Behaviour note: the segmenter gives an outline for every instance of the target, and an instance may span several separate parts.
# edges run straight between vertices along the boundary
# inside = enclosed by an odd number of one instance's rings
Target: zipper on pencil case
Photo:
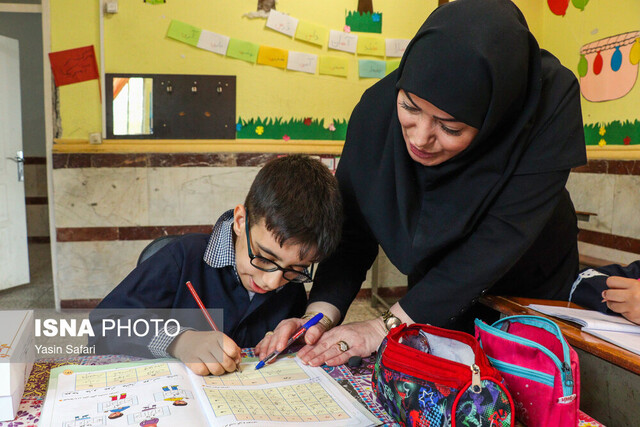
[[[548,349],[537,342],[508,333],[494,326],[490,326],[481,321],[477,320],[475,324],[486,332],[500,337],[506,340],[516,342],[526,346],[535,348],[541,351],[549,357],[561,373],[563,393],[564,397],[570,397],[573,393],[573,388],[574,384],[572,376],[571,364],[566,361],[569,356],[568,348],[562,339],[561,339],[563,346],[563,358],[566,360],[562,363],[559,358]],[[495,323],[501,323],[511,318],[510,317],[506,317]],[[487,330],[487,328],[491,328],[491,330]]]
[[[414,364],[409,364],[398,361],[384,354],[381,362],[383,366],[403,374],[416,377],[428,382],[432,382],[450,387],[451,388],[459,389],[463,385],[469,381],[469,379],[465,380],[457,381],[448,376],[447,378],[430,373],[428,374],[423,370],[416,368]]]
[[[459,388],[468,382],[473,379],[473,367],[477,368],[479,374],[481,367],[483,372],[490,371],[489,368],[476,365],[475,363],[471,366],[437,357],[433,355],[416,350],[393,341],[390,341],[392,347],[402,345],[405,351],[409,349],[414,355],[406,355],[399,353],[391,355],[386,350],[382,356],[382,363],[391,369],[412,375],[427,381],[435,382],[455,388]],[[420,364],[429,368],[431,372],[428,374],[423,370],[416,367]],[[433,373],[434,370],[449,373],[447,377],[438,375]],[[455,380],[451,378],[466,378],[463,380]]]
[[[506,373],[540,383],[553,388],[554,382],[554,377],[553,375],[540,372],[530,369],[492,358],[487,356],[491,363],[501,371]]]

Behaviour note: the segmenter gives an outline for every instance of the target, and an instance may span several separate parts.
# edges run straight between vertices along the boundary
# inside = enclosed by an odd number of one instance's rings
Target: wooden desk
[[[573,303],[560,301],[534,299],[517,297],[485,296],[479,300],[484,304],[506,315],[535,315],[551,319],[559,325],[568,342],[576,348],[581,349],[598,357],[612,363],[636,374],[640,374],[640,356],[636,354],[582,331],[580,327],[570,322],[546,315],[526,307],[530,304],[560,306],[580,309],[581,307]]]

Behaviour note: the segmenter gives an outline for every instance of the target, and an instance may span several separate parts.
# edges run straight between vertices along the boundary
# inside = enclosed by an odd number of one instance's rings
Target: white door
[[[18,41],[0,35],[0,290],[29,282],[29,270],[27,240],[25,197],[22,146],[19,58]]]

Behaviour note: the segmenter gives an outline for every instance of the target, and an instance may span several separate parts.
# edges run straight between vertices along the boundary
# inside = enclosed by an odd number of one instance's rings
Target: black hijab
[[[586,158],[577,83],[575,77],[550,54],[541,50],[517,7],[508,0],[457,0],[439,7],[432,13],[409,44],[398,69],[366,91],[351,117],[347,139],[337,176],[354,190],[359,209],[369,227],[398,269],[408,275],[420,263],[432,264],[449,248],[463,241],[473,230],[478,221],[490,210],[492,203],[514,174],[527,174],[566,170],[586,162]],[[407,152],[396,110],[398,88],[428,101],[459,120],[480,130],[466,151],[439,165],[427,167],[414,162]]]

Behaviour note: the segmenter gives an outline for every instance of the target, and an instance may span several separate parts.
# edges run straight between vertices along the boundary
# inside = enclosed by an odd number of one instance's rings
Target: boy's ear
[[[245,230],[246,212],[246,208],[242,205],[237,205],[234,209],[234,213],[233,228],[236,236],[243,235]]]

